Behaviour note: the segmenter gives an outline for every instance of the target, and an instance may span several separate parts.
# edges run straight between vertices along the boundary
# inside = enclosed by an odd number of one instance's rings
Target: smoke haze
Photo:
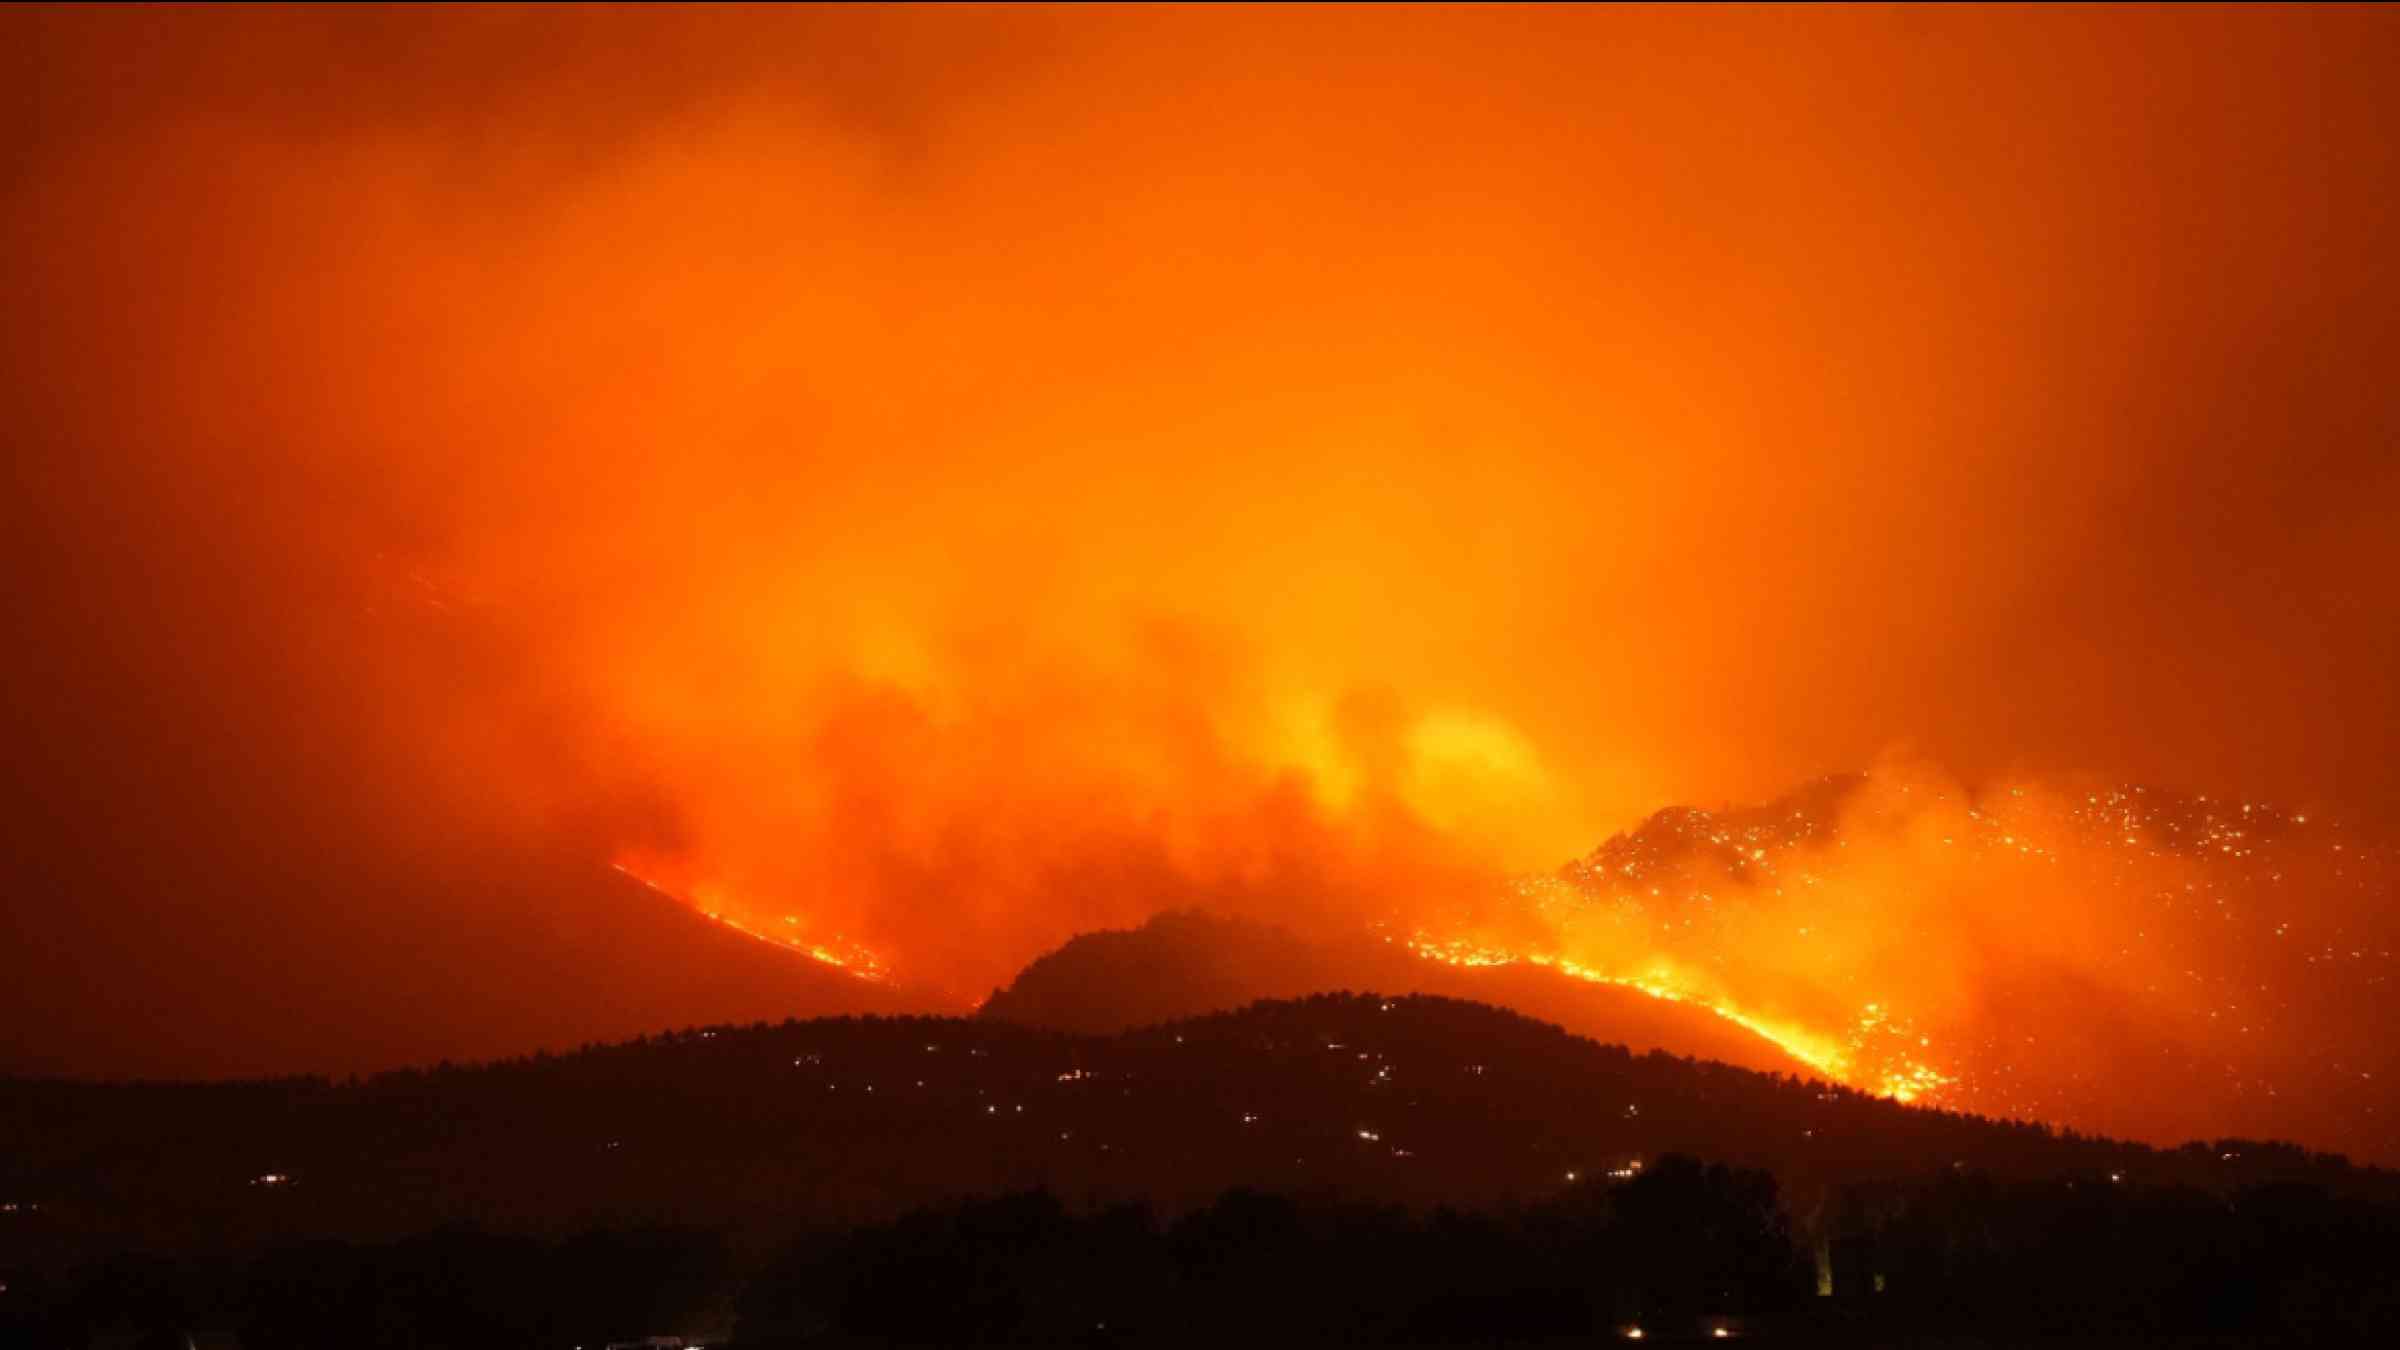
[[[883,960],[933,1006],[962,1006],[1071,933],[1189,904],[1305,925],[1464,907],[1463,929],[1575,945],[1580,922],[1514,912],[1498,877],[1553,867],[1664,805],[1754,800],[1905,750],[1965,794],[2136,781],[2378,820],[2400,805],[2393,389],[2395,147],[2381,81],[2400,49],[2390,13],[2353,11],[719,11],[41,11],[4,17],[6,401],[16,472],[5,525],[12,965],[0,1054],[75,1072],[235,1072],[522,1048],[524,1021],[465,992],[509,975],[464,934],[512,907],[571,913],[577,879],[614,862],[746,923]],[[1943,928],[1909,982],[1924,1017],[1980,1028],[2010,943],[1911,847],[1843,891],[1844,932]],[[1805,1003],[1751,934],[1734,968],[1751,999]],[[2325,887],[2325,924],[2374,927],[2391,893]],[[1864,938],[1831,969],[1896,969],[1896,944]],[[2077,932],[2051,929],[2042,965],[2089,973]]]

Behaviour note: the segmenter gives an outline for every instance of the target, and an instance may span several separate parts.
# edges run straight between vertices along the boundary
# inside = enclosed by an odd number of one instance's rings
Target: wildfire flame
[[[869,983],[887,983],[892,971],[881,956],[837,933],[818,940],[805,935],[811,925],[799,915],[783,915],[783,922],[796,931],[780,937],[758,931],[741,920],[727,915],[721,906],[712,904],[706,888],[687,895],[650,878],[621,860],[610,864],[611,869],[731,930],[779,950],[790,951]]]
[[[1894,1018],[1879,1004],[1867,1003],[1847,1037],[1838,1039],[1791,1022],[1752,1014],[1719,997],[1704,994],[1683,983],[1668,963],[1657,962],[1648,974],[1637,976],[1614,975],[1569,958],[1538,951],[1520,953],[1473,941],[1437,938],[1419,930],[1405,940],[1406,949],[1420,958],[1460,967],[1497,967],[1520,963],[1553,970],[1576,979],[1630,989],[1660,1000],[1700,1007],[1773,1043],[1795,1059],[1834,1081],[1907,1104],[1938,1105],[1960,1079],[1918,1058],[1875,1053],[1877,1035],[1894,1027]]]
[[[886,954],[905,955],[913,986],[959,1004],[970,981],[998,979],[1077,932],[1134,925],[1165,908],[1192,907],[1379,939],[1416,959],[1456,967],[1528,967],[1700,1009],[1757,1036],[1824,1081],[1902,1103],[2076,1126],[2160,1142],[2313,1124],[2310,1135],[2378,1151],[2389,1056],[2357,1010],[2386,1006],[2394,944],[2374,914],[2400,874],[2391,850],[2319,814],[2125,787],[2013,784],[1973,793],[1900,767],[1815,783],[1761,806],[1664,809],[1554,872],[1515,876],[1360,869],[1312,909],[1311,877],[1270,872],[1248,889],[1208,876],[1157,875],[1024,868],[971,934],[955,942],[913,923],[914,910],[860,908],[835,887],[810,912],[785,914],[770,897],[804,892],[761,871],[729,883],[712,855],[621,853],[618,868],[738,931],[872,982],[894,979]],[[935,874],[928,896],[975,894],[974,880]],[[2129,1091],[2120,1066],[2138,1066],[2149,1089]],[[1052,907],[1120,902],[1119,913]]]
[[[1521,964],[1551,970],[1578,980],[1630,989],[1659,1000],[1698,1007],[1764,1038],[1827,1079],[1906,1104],[1938,1105],[1960,1079],[1922,1059],[1879,1052],[1878,1035],[1906,1030],[1882,1004],[1867,1003],[1846,1036],[1829,1035],[1793,1021],[1754,1014],[1724,998],[1702,992],[1664,960],[1654,961],[1643,975],[1619,975],[1549,951],[1515,951],[1486,942],[1438,936],[1418,928],[1403,941],[1404,948],[1420,959],[1457,967],[1498,967]],[[782,916],[794,932],[780,936],[763,932],[726,912],[706,883],[683,891],[654,879],[623,859],[610,864],[615,871],[729,929],[768,946],[795,953],[869,983],[889,983],[893,969],[881,955],[837,933],[816,939],[806,935],[813,925],[797,914]]]

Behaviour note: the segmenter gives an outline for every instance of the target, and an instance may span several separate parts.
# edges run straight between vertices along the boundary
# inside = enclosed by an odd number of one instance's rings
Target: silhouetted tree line
[[[2234,1141],[2165,1151],[2027,1124],[1908,1109],[1835,1086],[1593,1043],[1493,1008],[1441,999],[1323,995],[1104,1037],[1069,1036],[973,1019],[847,1019],[687,1031],[555,1056],[375,1076],[201,1085],[0,1081],[0,1206],[0,1267],[55,1264],[123,1250],[248,1252],[314,1236],[378,1242],[457,1223],[553,1239],[592,1226],[666,1225],[730,1230],[754,1245],[802,1228],[857,1226],[960,1195],[1036,1189],[1181,1212],[1238,1185],[1297,1192],[1326,1189],[1381,1203],[1479,1208],[1538,1202],[1579,1176],[1675,1150],[1777,1175],[1794,1212],[1812,1223],[1836,1186],[1964,1169],[2015,1179],[2106,1176],[2220,1192],[2281,1180],[2400,1203],[2400,1177],[2289,1146]]]
[[[735,1326],[742,1344],[832,1337],[934,1344],[1100,1340],[1237,1342],[1261,1335],[1436,1343],[1580,1335],[1637,1316],[1668,1326],[1706,1314],[1789,1309],[1806,1296],[1812,1274],[1764,1175],[1670,1157],[1625,1186],[1578,1185],[1541,1204],[1502,1213],[1439,1211],[1237,1189],[1168,1223],[1143,1204],[1074,1211],[1046,1190],[955,1202],[875,1225],[788,1242],[743,1280]],[[272,1247],[245,1263],[122,1254],[50,1283],[11,1284],[0,1329],[12,1346],[79,1347],[107,1332],[180,1347],[179,1331],[195,1327],[234,1330],[251,1350],[592,1346],[654,1332],[686,1333],[709,1319],[736,1279],[731,1249],[719,1234],[682,1230],[594,1233],[555,1243],[455,1227],[383,1244],[308,1242]]]
[[[1853,1187],[1842,1194],[1827,1243],[1835,1294],[1844,1302],[1872,1305],[1879,1321],[1920,1328],[1971,1328],[1983,1334],[2104,1335],[2132,1339],[2199,1335],[2270,1340],[2400,1343],[2400,1209],[2289,1182],[2263,1185],[2223,1195],[2183,1186],[2144,1187],[2103,1180],[2002,1181],[1986,1176],[1952,1176],[1927,1183]]]
[[[1675,1158],[1620,1187],[1583,1184],[1541,1204],[1500,1213],[1430,1211],[1236,1190],[1167,1224],[1139,1204],[1074,1214],[1046,1191],[920,1210],[892,1223],[788,1246],[749,1286],[740,1306],[743,1340],[799,1340],[817,1334],[928,1344],[1093,1340],[1235,1344],[1258,1340],[1444,1343],[1582,1336],[1645,1317],[1660,1326],[1695,1324],[1703,1315],[1789,1311],[1806,1297],[1814,1276],[1779,1210],[1771,1177]]]
[[[1746,1337],[1841,1345],[2062,1336],[2114,1344],[2392,1343],[2400,1334],[2400,1209],[2284,1183],[2230,1193],[2088,1181],[2010,1182],[1972,1175],[1844,1188],[1819,1233],[1795,1229],[1768,1174],[1667,1155],[1628,1179],[1583,1179],[1538,1202],[1488,1210],[1388,1205],[1333,1194],[1234,1189],[1170,1218],[1141,1203],[1074,1204],[1043,1189],[952,1201],[855,1228],[812,1231],[749,1256],[719,1232],[683,1229],[600,1230],[554,1241],[455,1227],[380,1243],[280,1243],[248,1258],[121,1255],[57,1273],[0,1272],[0,1346],[38,1350],[89,1346],[96,1335],[180,1349],[186,1328],[230,1329],[252,1350],[517,1350],[702,1330],[757,1348],[803,1343],[1447,1344],[1575,1340],[1642,1327],[1650,1340],[1702,1336],[1722,1326]]]
[[[199,1085],[0,1081],[0,1273],[9,1307],[57,1306],[118,1252],[154,1252],[206,1289],[251,1289],[250,1262],[328,1240],[379,1253],[443,1232],[555,1247],[588,1230],[704,1230],[740,1252],[763,1252],[798,1232],[860,1233],[958,1197],[1046,1190],[1083,1214],[1131,1205],[1168,1217],[1211,1208],[1228,1189],[1322,1197],[1409,1213],[1531,1214],[1668,1151],[1722,1160],[1741,1174],[1774,1174],[1804,1250],[1897,1243],[1907,1178],[1989,1176],[1991,1183],[2181,1191],[2221,1207],[2262,1186],[2298,1186],[2366,1214],[2400,1204],[2393,1174],[2286,1145],[2225,1141],[2165,1151],[2031,1125],[1907,1109],[1832,1086],[1597,1044],[1493,1008],[1441,999],[1342,995],[1289,1000],[1107,1037],[1070,1036],[972,1019],[844,1019],[679,1032],[557,1056],[373,1076]],[[1968,1295],[2043,1257],[2033,1236],[1990,1251],[1951,1237],[1931,1281],[1922,1255],[1883,1271],[1890,1290]],[[2352,1307],[2350,1269],[2326,1255],[2251,1303]],[[2361,1250],[2391,1251],[2374,1228]]]
[[[464,1228],[448,1228],[384,1243],[316,1241],[272,1247],[245,1261],[124,1253],[58,1276],[12,1277],[0,1299],[0,1346],[13,1350],[81,1350],[102,1337],[113,1343],[184,1350],[191,1330],[235,1332],[245,1350],[522,1350],[528,1347],[592,1347],[702,1320],[725,1294],[733,1267],[723,1235],[686,1230],[597,1231],[554,1242]]]

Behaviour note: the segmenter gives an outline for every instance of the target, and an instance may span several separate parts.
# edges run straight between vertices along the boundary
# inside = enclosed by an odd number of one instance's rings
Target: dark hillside
[[[1278,1002],[1110,1037],[1078,1037],[982,1019],[842,1019],[687,1032],[553,1057],[388,1074],[362,1081],[112,1086],[20,1080],[0,1084],[0,1204],[0,1267],[133,1247],[226,1250],[317,1234],[369,1240],[464,1221],[508,1231],[559,1235],[593,1223],[690,1225],[757,1235],[873,1220],[961,1195],[1044,1187],[1077,1203],[1142,1199],[1171,1213],[1241,1185],[1396,1201],[1486,1206],[1532,1198],[1673,1150],[1775,1172],[1802,1223],[1833,1185],[1954,1173],[2188,1184],[2218,1190],[2275,1180],[2310,1181],[2344,1193],[2389,1194],[2393,1177],[2287,1147],[2232,1142],[2168,1152],[1907,1107],[1810,1082],[1592,1042],[1499,1009],[1440,999],[1351,995]]]
[[[1808,1069],[1766,1039],[1697,1005],[1668,1002],[1631,989],[1581,980],[1539,966],[1461,967],[1419,958],[1398,945],[1363,937],[1348,941],[1304,937],[1264,924],[1186,912],[1160,915],[1136,930],[1084,933],[1027,966],[1007,988],[995,992],[980,1011],[986,1018],[1066,1031],[1108,1033],[1234,1008],[1259,1000],[1296,998],[1327,991],[1368,989],[1439,996],[1502,1006],[1573,1032],[1640,1051],[1657,1050],[1769,1072],[1806,1073]]]

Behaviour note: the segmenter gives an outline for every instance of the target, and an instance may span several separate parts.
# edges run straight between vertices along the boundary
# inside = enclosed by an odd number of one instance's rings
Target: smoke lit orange
[[[1861,1091],[2160,1138],[2239,1129],[2400,1159],[2390,1009],[2400,744],[2394,370],[2400,141],[2387,133],[2400,24],[2386,11],[1880,9],[842,9],[36,12],[0,18],[5,413],[18,445],[7,529],[10,941],[0,980],[0,1068],[211,1074],[510,1052],[568,1033],[503,978],[577,928],[611,861],[855,994],[962,1008],[1071,935],[1185,906],[1402,942],[1431,960],[1524,961],[1712,1009]],[[609,970],[612,1016],[680,1021],[693,999]]]

